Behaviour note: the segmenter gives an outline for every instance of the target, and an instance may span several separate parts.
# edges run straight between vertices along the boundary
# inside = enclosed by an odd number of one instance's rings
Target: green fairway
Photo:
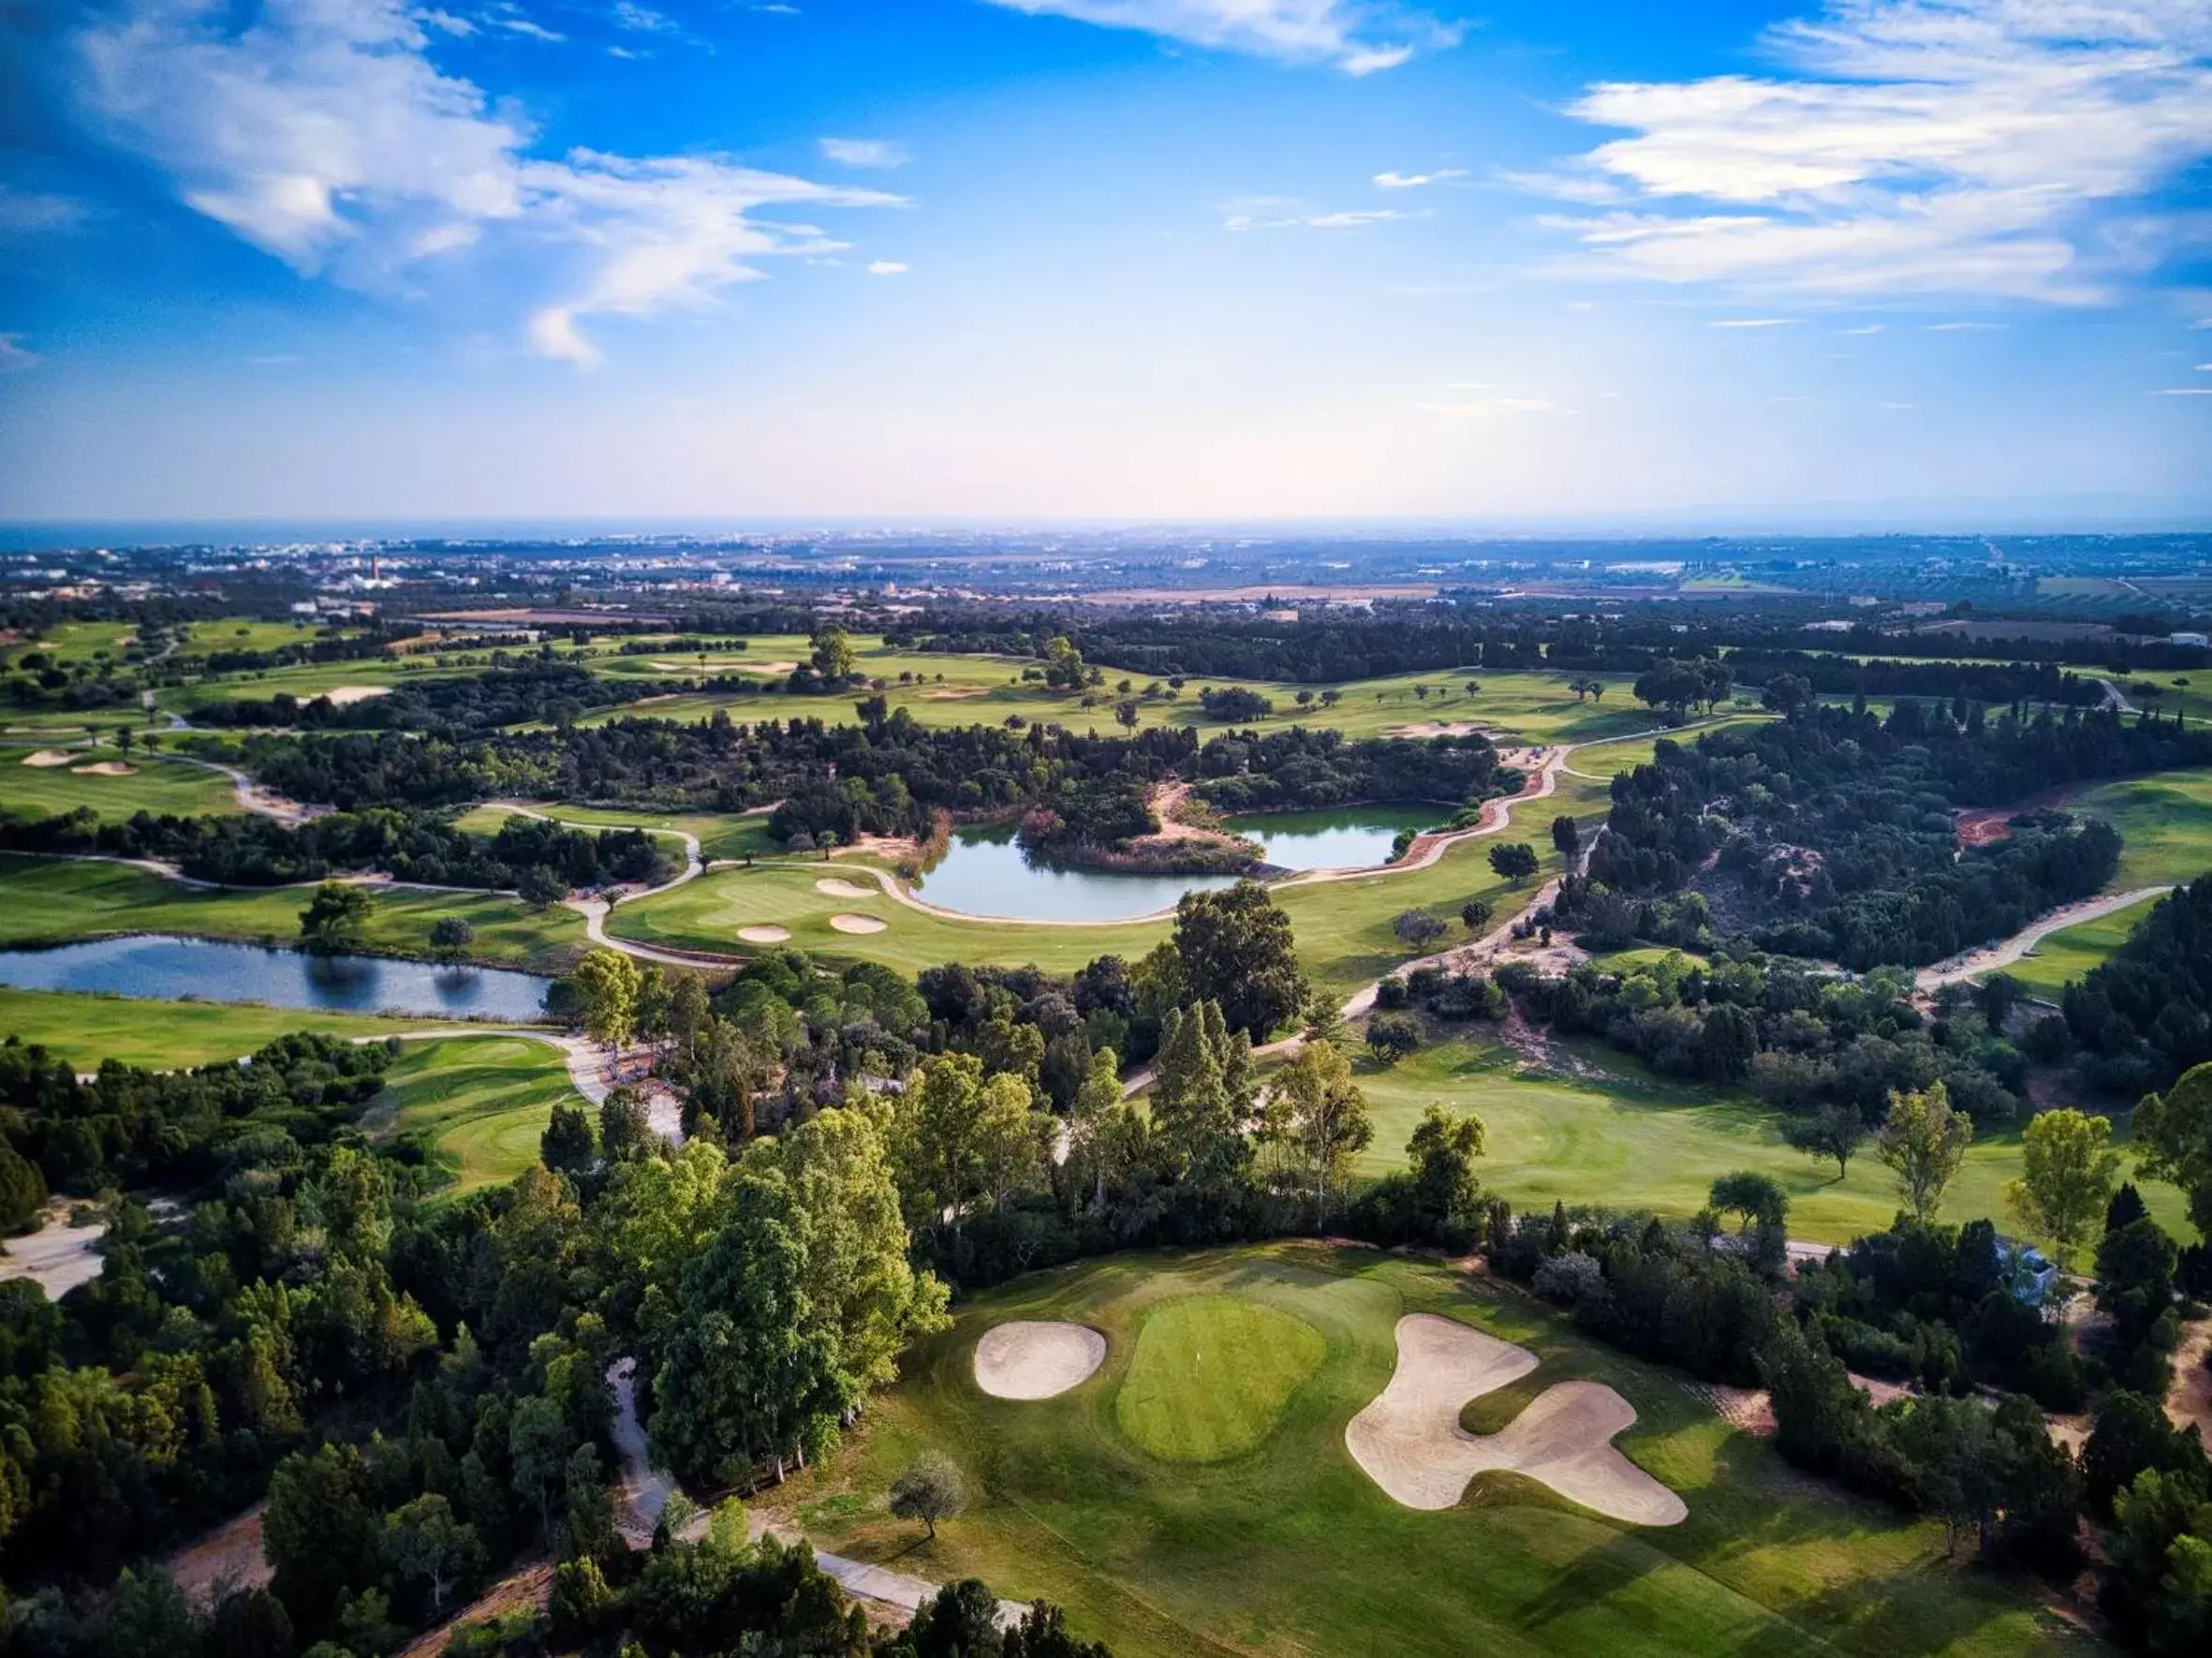
[[[612,808],[574,806],[564,803],[531,803],[531,809],[566,824],[615,828],[633,827],[691,835],[699,841],[702,857],[710,861],[782,855],[782,848],[768,836],[766,812],[737,814],[700,813],[662,814],[641,808]],[[487,803],[473,808],[455,821],[458,827],[475,834],[494,835],[513,812],[506,807]]]
[[[196,1002],[170,1002],[88,994],[32,991],[0,985],[0,1042],[13,1035],[27,1044],[42,1044],[79,1072],[93,1072],[107,1058],[156,1071],[187,1068],[240,1058],[284,1035],[307,1031],[348,1036],[393,1033],[423,1025],[420,1017],[388,1017]]]
[[[69,940],[125,933],[175,933],[292,946],[300,940],[299,913],[312,895],[306,887],[216,890],[193,887],[136,866],[93,860],[50,859],[0,853],[0,945]],[[466,956],[479,962],[550,971],[564,969],[584,946],[583,920],[560,906],[538,912],[513,897],[394,888],[373,889],[373,906],[362,941],[370,951],[428,957],[430,926],[442,916],[467,920],[477,934]]]
[[[1153,1455],[1172,1461],[1210,1462],[1239,1455],[1261,1443],[1271,1434],[1298,1387],[1318,1369],[1327,1353],[1327,1340],[1305,1320],[1233,1295],[1185,1295],[1161,1303],[1143,1318],[1134,1355],[1117,1393],[1116,1416],[1124,1434]]]
[[[2032,995],[2056,1002],[2067,983],[2078,980],[2108,958],[2127,939],[2152,909],[2152,900],[2046,936],[2028,955],[2002,970],[2028,985]]]
[[[555,1103],[576,1099],[562,1050],[550,1043],[512,1036],[447,1038],[413,1045],[387,1073],[385,1088],[368,1107],[370,1123],[401,1133],[424,1132],[458,1176],[455,1192],[509,1181],[539,1157],[539,1140]]]
[[[1217,1654],[2005,1654],[2100,1648],[2037,1609],[2026,1583],[1948,1558],[1939,1523],[1912,1521],[1795,1473],[1764,1442],[1737,1433],[1677,1377],[1594,1346],[1537,1303],[1437,1263],[1363,1251],[1287,1245],[1184,1255],[1131,1254],[1033,1276],[962,1302],[953,1327],[904,1356],[905,1380],[871,1407],[844,1453],[755,1501],[790,1512],[822,1546],[943,1581],[972,1574],[1017,1600],[1041,1595],[1066,1606],[1075,1633],[1110,1641],[1119,1658],[1189,1658]],[[1417,1310],[1458,1319],[1534,1351],[1544,1384],[1588,1377],[1618,1388],[1640,1417],[1619,1446],[1687,1501],[1690,1517],[1675,1528],[1639,1530],[1596,1517],[1512,1475],[1482,1476],[1457,1508],[1421,1513],[1392,1502],[1349,1458],[1344,1429],[1392,1376],[1396,1319]],[[1282,1405],[1271,1434],[1246,1454],[1209,1463],[1160,1458],[1124,1431],[1121,1399],[1144,1360],[1145,1331],[1178,1302],[1196,1296],[1264,1309],[1317,1331],[1324,1356]],[[981,1333],[1010,1319],[1074,1320],[1106,1336],[1108,1355],[1095,1381],[1042,1402],[996,1400],[974,1384],[971,1355]],[[884,1507],[890,1480],[927,1450],[949,1455],[966,1473],[972,1502],[931,1541]],[[1273,1362],[1252,1347],[1218,1349],[1207,1334],[1204,1371]]]
[[[25,762],[35,748],[0,747],[0,814],[30,817],[64,813],[89,806],[104,819],[123,820],[141,810],[158,814],[192,815],[235,813],[239,810],[233,782],[224,775],[170,756],[150,755],[138,747],[125,762],[110,736],[99,748],[84,750],[73,766],[35,767]],[[123,762],[135,768],[134,776],[102,776],[81,769],[93,764]]]
[[[2106,819],[2122,836],[2125,843],[2114,891],[2156,884],[2181,884],[2212,871],[2212,767],[2173,771],[2101,785],[2068,799],[2068,809]]]
[[[1688,1218],[1703,1206],[1714,1177],[1739,1169],[1760,1172],[1777,1181],[1790,1197],[1791,1236],[1836,1243],[1888,1225],[1900,1203],[1891,1172],[1866,1148],[1838,1181],[1833,1162],[1815,1162],[1781,1141],[1772,1114],[1747,1093],[1699,1085],[1674,1085],[1624,1073],[1602,1081],[1516,1075],[1513,1053],[1485,1039],[1441,1043],[1386,1071],[1364,1060],[1358,1080],[1370,1101],[1375,1134],[1358,1167],[1371,1176],[1404,1167],[1406,1143],[1428,1103],[1479,1115],[1486,1125],[1486,1154],[1477,1166],[1482,1182],[1522,1210],[1550,1207],[1555,1200]],[[1943,1206],[1948,1221],[2005,1217],[2003,1187],[2021,1173],[2017,1130],[1982,1129]],[[2179,1191],[2162,1182],[2144,1181],[2141,1192],[2160,1223],[2186,1241],[2193,1236]],[[1571,1057],[1625,1073],[1632,1062],[1594,1044]],[[2114,1122],[2126,1178],[2134,1170],[2124,1113]]]

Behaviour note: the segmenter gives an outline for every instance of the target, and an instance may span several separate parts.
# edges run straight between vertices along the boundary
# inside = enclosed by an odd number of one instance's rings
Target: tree
[[[1517,884],[1536,873],[1541,863],[1533,848],[1522,841],[1496,845],[1489,851],[1489,863],[1497,874]]]
[[[955,1517],[966,1505],[966,1487],[956,1467],[943,1454],[932,1452],[922,1456],[892,1483],[890,1491],[890,1510],[896,1517],[923,1520],[930,1539],[936,1538],[937,1521]]]
[[[1413,1182],[1413,1210],[1423,1236],[1441,1240],[1456,1231],[1472,1231],[1480,1206],[1481,1189],[1473,1162],[1484,1152],[1485,1130],[1482,1119],[1474,1114],[1456,1116],[1433,1103],[1426,1107],[1406,1147]]]
[[[301,933],[308,948],[318,953],[336,953],[357,947],[373,907],[368,893],[361,887],[337,881],[325,881],[317,886],[308,906],[300,912]]]
[[[1808,1116],[1792,1117],[1785,1121],[1780,1132],[1786,1143],[1814,1159],[1836,1161],[1838,1181],[1846,1177],[1849,1162],[1867,1139],[1867,1131],[1857,1106],[1847,1103],[1829,1103]]]
[[[1739,1218],[1739,1229],[1747,1231],[1753,1224],[1781,1226],[1786,1221],[1788,1200],[1780,1186],[1770,1177],[1752,1171],[1736,1171],[1715,1179],[1709,1192],[1709,1206],[1719,1214],[1733,1214]]]
[[[1470,933],[1481,933],[1493,917],[1493,907],[1480,898],[1467,900],[1461,908],[1460,914],[1463,923]]]
[[[651,1125],[645,1093],[633,1087],[617,1087],[609,1090],[601,1104],[599,1140],[605,1159],[610,1165],[630,1162],[651,1156],[659,1141]]]
[[[637,966],[630,956],[612,949],[597,948],[590,951],[570,975],[569,983],[576,996],[581,1021],[596,1042],[618,1050],[629,1043],[635,1027],[641,986]]]
[[[386,1516],[381,1553],[399,1581],[419,1583],[429,1594],[431,1621],[442,1620],[448,1598],[458,1582],[473,1575],[482,1564],[483,1550],[474,1528],[456,1519],[446,1497],[432,1492],[417,1498]]]
[[[1244,880],[1229,889],[1187,893],[1178,903],[1173,940],[1191,999],[1215,1000],[1229,1026],[1262,1042],[1300,1010],[1308,999],[1309,988],[1300,970],[1290,921],[1264,886]]]
[[[1550,830],[1551,838],[1554,846],[1571,866],[1578,853],[1580,846],[1579,831],[1575,820],[1571,816],[1562,814],[1554,818]]]
[[[2143,1174],[2177,1185],[2188,1197],[2190,1218],[2204,1236],[2212,1237],[2212,1062],[2190,1069],[2166,1092],[2146,1095],[2137,1106],[2132,1121],[2132,1135]]]
[[[1287,1107],[1291,1134],[1315,1185],[1318,1220],[1325,1225],[1332,1185],[1340,1188],[1351,1158],[1369,1145],[1373,1132],[1366,1099],[1352,1078],[1349,1063],[1326,1038],[1306,1043],[1276,1079],[1276,1098]]]
[[[1448,929],[1444,922],[1426,910],[1416,908],[1402,911],[1393,922],[1393,932],[1410,948],[1418,950],[1444,936]]]
[[[2023,1176],[2007,1186],[2007,1201],[2015,1215],[2029,1230],[2049,1240],[2061,1266],[2071,1262],[2101,1221],[2110,1199],[2120,1156],[2110,1149],[2110,1119],[2071,1109],[2045,1111],[2032,1118],[2022,1132]]]
[[[1876,1141],[1877,1157],[1895,1174],[1900,1193],[1919,1220],[1932,1222],[1940,1207],[1945,1192],[1961,1166],[1972,1138],[1971,1118],[1951,1107],[1945,1085],[1939,1081],[1919,1091],[1891,1092],[1888,1111]]]
[[[40,1168],[8,1146],[0,1143],[0,1233],[18,1233],[28,1227],[47,1201],[48,1190]]]
[[[131,726],[125,724],[115,727],[115,736],[118,748],[122,755],[127,759],[136,737],[136,733]]]
[[[1125,729],[1133,732],[1141,721],[1141,711],[1139,703],[1133,699],[1123,699],[1115,706],[1115,719]]]
[[[828,626],[818,629],[810,639],[810,665],[825,680],[840,685],[853,677],[857,671],[857,657],[847,630],[841,627]]]
[[[1695,663],[1663,659],[1655,663],[1635,680],[1631,693],[1651,707],[1666,709],[1678,724],[1686,718],[1689,706],[1703,697],[1706,686]]]
[[[475,940],[474,928],[467,920],[455,916],[445,916],[433,923],[429,937],[433,948],[442,959],[450,960],[458,958]]]
[[[1420,1027],[1409,1013],[1378,1013],[1369,1019],[1366,1033],[1366,1043],[1371,1052],[1379,1063],[1390,1066],[1418,1051],[1421,1045]]]
[[[550,1120],[540,1138],[540,1159],[549,1169],[573,1176],[588,1172],[597,1155],[597,1147],[590,1121],[582,1104],[556,1103],[553,1106]]]
[[[544,865],[530,865],[521,871],[517,882],[517,896],[534,909],[543,910],[568,897],[569,886]]]
[[[313,1452],[298,1452],[287,1458],[272,1472],[263,1520],[263,1555],[274,1572],[272,1587],[296,1622],[310,1631],[324,1628],[348,1587],[372,1583],[376,1577],[376,1517],[367,1503],[367,1473],[358,1449],[327,1443]]]
[[[1187,1012],[1172,1009],[1163,1028],[1150,1104],[1154,1132],[1179,1175],[1196,1168],[1210,1172],[1243,1147],[1242,1125],[1250,1109],[1249,1041],[1242,1032],[1231,1031],[1218,1004],[1204,999]]]

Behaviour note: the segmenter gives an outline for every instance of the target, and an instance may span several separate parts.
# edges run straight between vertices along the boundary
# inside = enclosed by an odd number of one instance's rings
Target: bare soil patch
[[[97,1222],[81,1226],[70,1224],[71,1204],[55,1198],[47,1204],[37,1232],[7,1240],[0,1257],[0,1280],[24,1278],[39,1284],[49,1298],[58,1300],[73,1289],[98,1278],[105,1263],[96,1247],[105,1228]]]
[[[923,693],[923,700],[943,702],[970,700],[987,694],[983,687],[957,688],[947,687],[933,688]]]
[[[82,756],[79,751],[67,750],[45,749],[35,752],[25,757],[21,763],[27,766],[43,769],[73,765]]]
[[[352,685],[334,688],[320,694],[336,706],[344,706],[390,695],[392,688],[386,686],[373,686]]]
[[[778,944],[788,941],[790,936],[788,928],[774,925],[745,925],[737,929],[737,937],[742,941],[754,944],[768,945]]]
[[[2169,1418],[2178,1427],[2194,1426],[2207,1450],[2212,1452],[2212,1368],[2207,1368],[2207,1359],[2212,1356],[2212,1320],[2195,1322],[2185,1326],[2183,1340],[2175,1355],[2175,1380],[2165,1403]]]
[[[874,896],[872,889],[837,878],[825,878],[815,881],[816,891],[825,896],[841,898],[863,898]]]
[[[263,1504],[258,1504],[173,1553],[166,1563],[178,1587],[199,1606],[211,1606],[230,1591],[261,1588],[271,1581],[274,1573],[262,1554]]]
[[[1478,720],[1412,722],[1387,727],[1384,733],[1387,736],[1404,738],[1423,738],[1487,733],[1493,729]]]
[[[838,932],[853,935],[866,935],[879,933],[887,929],[888,924],[882,920],[875,917],[846,912],[842,912],[829,917],[829,925]]]
[[[108,761],[72,768],[72,776],[124,777],[137,775],[140,768],[119,761]]]
[[[1069,1322],[1014,1321],[993,1327],[978,1341],[973,1360],[977,1384],[988,1395],[1006,1399],[1035,1400],[1054,1397],[1076,1386],[1097,1371],[1106,1354],[1106,1341],[1101,1333]]]
[[[1393,1498],[1408,1507],[1435,1510],[1456,1505],[1473,1476],[1495,1470],[1518,1473],[1598,1513],[1636,1525],[1673,1525],[1688,1517],[1681,1499],[1626,1458],[1611,1442],[1637,1421],[1635,1409],[1611,1386],[1588,1381],[1565,1382],[1548,1388],[1498,1434],[1471,1435],[1459,1427],[1459,1413],[1467,1402],[1534,1370],[1539,1361],[1528,1351],[1437,1315],[1413,1313],[1398,1321],[1398,1363],[1389,1386],[1347,1427],[1347,1444],[1356,1461]]]

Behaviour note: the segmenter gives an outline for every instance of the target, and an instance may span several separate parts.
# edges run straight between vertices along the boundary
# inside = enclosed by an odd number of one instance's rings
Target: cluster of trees
[[[534,904],[554,903],[574,888],[629,881],[657,883],[671,877],[676,867],[656,838],[638,829],[582,830],[517,813],[490,836],[468,833],[427,810],[386,807],[326,814],[295,825],[258,814],[190,817],[140,812],[124,821],[104,820],[86,807],[34,819],[0,819],[0,848],[24,852],[104,855],[172,861],[189,877],[232,885],[278,885],[322,879],[334,871],[378,871],[410,882],[516,891]]]
[[[2083,1050],[2085,1074],[2097,1086],[2123,1095],[2163,1085],[2189,1069],[2212,1060],[2212,875],[2205,876],[2156,901],[2118,950],[2063,993],[2064,1029]]]
[[[505,652],[493,652],[493,666],[478,674],[454,677],[400,679],[387,695],[340,704],[320,694],[303,701],[291,692],[211,703],[195,712],[198,723],[217,726],[404,731],[456,739],[526,721],[568,726],[587,712],[673,689],[696,690],[696,684],[596,674],[583,665],[557,659],[548,645],[539,657],[509,660]]]
[[[2016,929],[2036,914],[2100,889],[2116,867],[2119,838],[2107,825],[2052,815],[2016,818],[2007,839],[1960,850],[1950,815],[1956,807],[2010,801],[2068,780],[2175,765],[2212,756],[2212,734],[2182,731],[2175,723],[2098,711],[1983,718],[1978,705],[1961,724],[1945,710],[1905,702],[1885,719],[1836,706],[1803,709],[1794,718],[1705,735],[1692,747],[1661,740],[1652,762],[1615,779],[1607,830],[1591,852],[1588,885],[1569,896],[1562,915],[1582,901],[1649,902],[1651,910],[1595,910],[1604,928],[1650,923],[1682,936],[1705,917],[1687,914],[1675,897],[1696,885],[1725,896],[1737,925],[1763,947],[1865,969],[1883,964],[1922,965]]]
[[[2052,662],[1948,662],[1899,660],[1743,645],[1721,653],[1736,681],[1772,688],[1785,675],[1801,685],[1803,692],[1767,704],[1788,714],[1815,695],[1887,698],[1903,697],[1949,701],[1955,719],[1965,722],[1971,703],[1997,704],[2044,703],[2088,707],[2103,702],[2103,688],[2092,678],[2063,672]]]

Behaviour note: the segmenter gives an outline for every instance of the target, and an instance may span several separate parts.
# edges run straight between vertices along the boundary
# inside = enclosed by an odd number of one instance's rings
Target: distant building
[[[2196,631],[2175,631],[2168,636],[2168,643],[2172,645],[2201,648],[2212,646],[2212,637],[2204,632]]]

